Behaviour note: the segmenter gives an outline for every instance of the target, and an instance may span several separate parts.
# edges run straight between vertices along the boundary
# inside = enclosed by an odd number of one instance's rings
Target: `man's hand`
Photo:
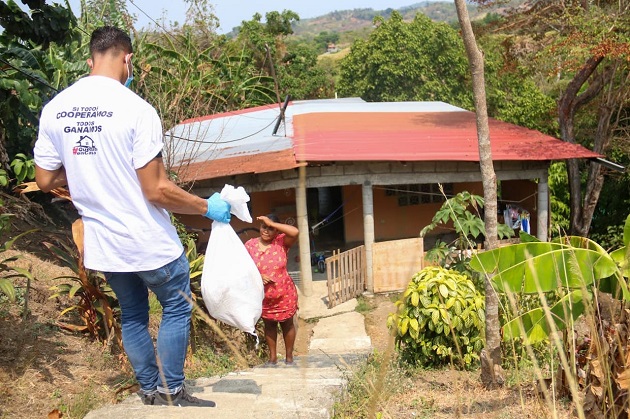
[[[224,223],[229,223],[231,219],[230,208],[231,208],[230,204],[225,201],[221,199],[219,193],[214,193],[211,197],[207,199],[208,207],[204,217]]]

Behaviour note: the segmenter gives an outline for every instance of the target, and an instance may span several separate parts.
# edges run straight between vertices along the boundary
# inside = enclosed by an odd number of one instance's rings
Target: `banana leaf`
[[[470,267],[478,272],[495,274],[491,279],[498,291],[503,292],[507,291],[532,293],[553,291],[561,286],[578,289],[591,284],[596,280],[610,277],[618,271],[615,263],[609,255],[595,250],[577,248],[557,243],[537,242],[532,242],[506,246],[477,254],[471,260]]]
[[[630,276],[630,245],[629,247],[630,239],[630,216],[628,216],[625,223],[624,227],[623,238],[624,246],[612,252],[611,256],[619,266],[622,273],[624,277],[629,278]]]
[[[627,244],[626,240],[630,240],[630,215],[626,220],[626,224],[624,230],[624,242],[626,246],[609,254],[606,250],[593,240],[579,236],[571,236],[558,238],[553,241],[565,244],[576,248],[592,250],[609,257],[614,261],[617,266],[617,270],[608,276],[598,276],[595,281],[598,289],[603,292],[611,294],[615,299],[621,299],[630,300],[630,293],[628,290],[627,279],[630,273],[627,263],[628,259],[627,251]]]
[[[5,278],[0,278],[0,292],[6,295],[10,302],[11,301],[15,301],[16,296],[16,292],[12,282]]]
[[[547,339],[552,329],[546,316],[543,308],[540,307],[527,312],[505,324],[502,329],[503,333],[503,338],[506,340],[523,337],[528,344],[533,344]],[[570,323],[569,319],[575,320],[584,312],[584,298],[582,290],[575,290],[566,295],[550,308],[551,315],[555,324],[556,330],[565,330]],[[524,335],[519,326],[519,322],[522,322]]]

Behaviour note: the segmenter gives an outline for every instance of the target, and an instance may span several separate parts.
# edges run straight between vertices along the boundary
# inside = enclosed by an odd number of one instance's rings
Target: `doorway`
[[[313,237],[318,243],[337,246],[345,242],[344,228],[343,209],[342,188],[338,186],[333,187],[309,188],[307,194],[307,201],[309,217],[309,223]]]

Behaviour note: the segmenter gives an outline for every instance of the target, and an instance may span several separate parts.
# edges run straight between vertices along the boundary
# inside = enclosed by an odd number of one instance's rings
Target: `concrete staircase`
[[[282,419],[286,418],[317,419],[330,417],[335,398],[340,393],[350,366],[366,356],[371,350],[371,342],[365,331],[364,316],[354,311],[356,300],[349,301],[329,310],[325,303],[325,284],[316,284],[316,293],[311,297],[300,296],[300,315],[303,319],[317,321],[311,336],[308,354],[296,357],[294,366],[287,366],[281,361],[274,367],[261,366],[219,377],[213,377],[187,381],[187,387],[194,396],[216,402],[217,406],[213,408],[156,406],[145,406],[135,394],[119,404],[109,405],[89,413],[85,419],[99,419],[103,418],[130,419],[144,418],[149,419],[179,418],[192,419],[210,418],[223,419]]]

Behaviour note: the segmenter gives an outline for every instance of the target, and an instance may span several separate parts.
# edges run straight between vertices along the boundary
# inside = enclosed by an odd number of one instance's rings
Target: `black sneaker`
[[[202,407],[215,407],[216,403],[212,401],[199,399],[187,393],[185,386],[183,386],[181,390],[175,394],[169,395],[158,392],[155,394],[152,405],[161,405],[185,407],[193,406]]]
[[[147,394],[142,391],[138,391],[137,394],[140,398],[143,404],[146,405],[153,405],[155,400],[155,393],[153,394]]]

